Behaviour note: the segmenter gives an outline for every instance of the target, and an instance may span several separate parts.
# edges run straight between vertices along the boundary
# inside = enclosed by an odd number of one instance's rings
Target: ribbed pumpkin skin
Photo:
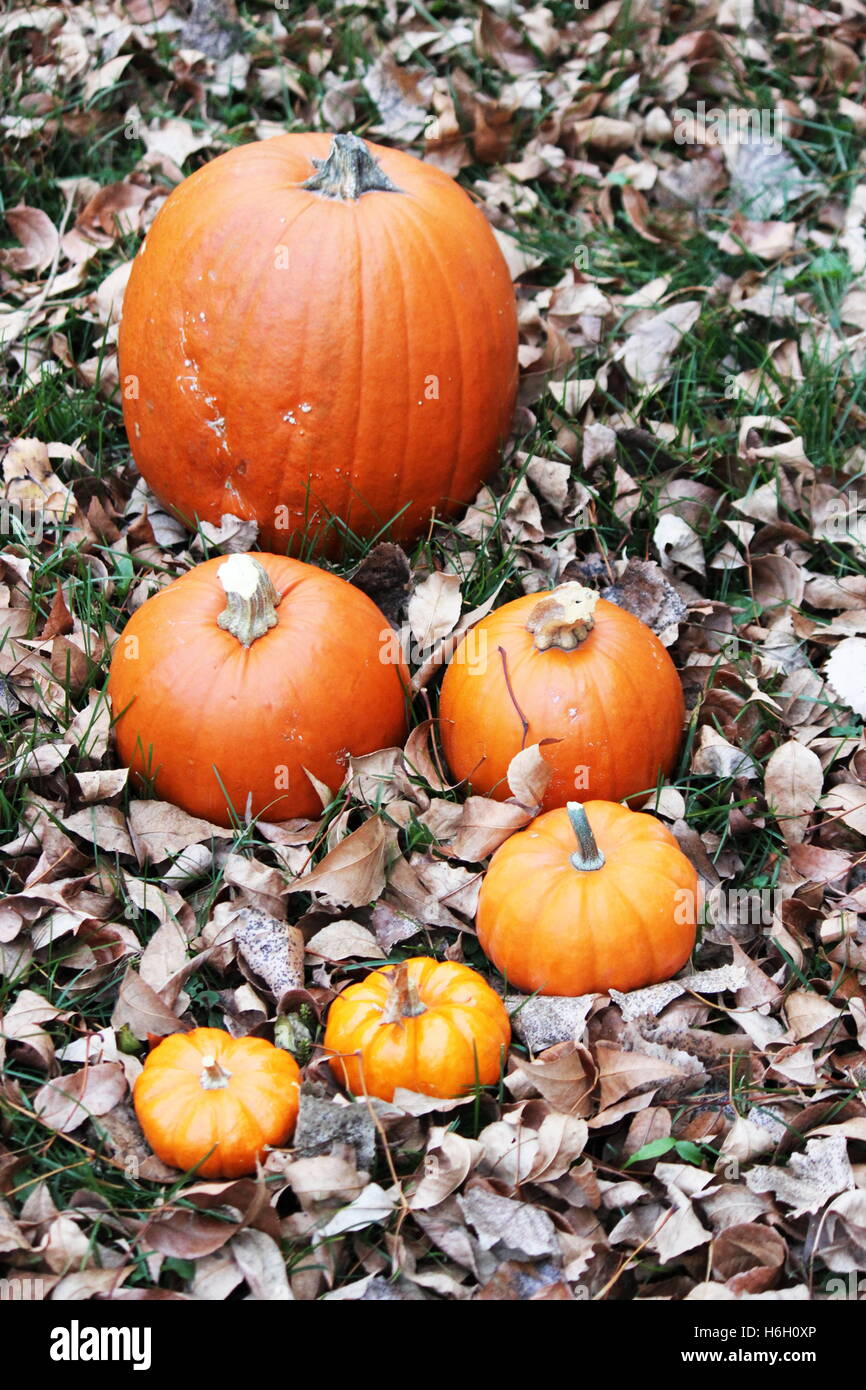
[[[219,556],[190,570],[147,601],[133,615],[114,648],[108,685],[118,756],[137,774],[156,772],[155,793],[191,813],[225,826],[231,822],[221,781],[236,812],[243,815],[251,792],[253,814],[272,822],[318,814],[322,806],[304,767],[334,790],[344,780],[347,757],[402,743],[406,731],[404,668],[389,659],[392,631],[383,615],[363,592],[328,572],[292,559],[255,553],[281,597],[275,626],[246,648],[216,624],[227,598],[216,574],[225,559]]]
[[[599,598],[593,629],[575,651],[537,650],[525,624],[541,595],[532,593],[502,606],[484,619],[463,639],[445,673],[439,706],[441,739],[448,765],[456,778],[468,780],[476,793],[504,800],[512,794],[505,777],[511,760],[522,748],[551,738],[541,751],[553,772],[541,805],[544,811],[589,798],[618,801],[653,789],[660,773],[668,776],[676,761],[684,719],[684,696],[674,665],[657,636],[634,616]],[[516,703],[529,725],[525,738]],[[505,654],[510,695],[501,652]]]
[[[312,158],[325,159],[332,139],[326,134],[290,134],[240,147],[213,160],[176,188],[160,211],[135,260],[124,299],[118,350],[125,422],[136,465],[160,499],[188,523],[197,517],[216,523],[224,512],[259,520],[262,547],[285,554],[296,527],[313,534],[329,514],[341,517],[357,534],[372,535],[404,509],[391,534],[407,538],[427,527],[432,509],[451,511],[470,500],[496,464],[510,425],[518,381],[516,311],[508,269],[483,215],[452,178],[402,152],[366,145],[400,192],[373,191],[347,203],[299,187],[314,173]]]
[[[591,801],[583,804],[595,839],[607,862],[600,869],[581,873],[569,861],[577,846],[566,809],[557,809],[539,816],[530,826],[510,837],[494,854],[481,887],[476,924],[481,948],[511,985],[528,993],[573,997],[613,989],[627,991],[669,979],[685,964],[694,945],[698,876],[671,833],[653,817],[610,802]]]
[[[397,1087],[440,1098],[453,1098],[466,1093],[477,1084],[493,1084],[499,1079],[502,1063],[510,1041],[510,1025],[503,1002],[476,972],[463,965],[420,957],[407,962],[409,976],[427,1010],[422,1014],[386,1024],[381,1021],[391,988],[392,966],[371,973],[366,979],[345,989],[330,1005],[324,1042],[335,1078],[357,1096],[366,1094],[390,1101]]]
[[[283,1145],[294,1131],[299,1105],[300,1072],[292,1055],[259,1038],[232,1039],[227,1032],[209,1027],[166,1037],[148,1056],[134,1088],[134,1107],[146,1138],[157,1157],[171,1166],[187,1171],[209,1155],[197,1170],[197,1176],[233,1178],[253,1172],[266,1147]],[[204,1061],[210,1055],[232,1075],[224,1089],[204,1090],[200,1081]]]

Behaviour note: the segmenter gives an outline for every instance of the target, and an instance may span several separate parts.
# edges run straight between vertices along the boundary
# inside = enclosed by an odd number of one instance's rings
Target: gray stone
[[[331,1152],[335,1146],[349,1146],[354,1150],[358,1168],[370,1172],[374,1164],[375,1154],[376,1126],[367,1106],[359,1102],[343,1103],[328,1096],[323,1086],[310,1082],[301,1087],[299,1114],[293,1144],[294,1151],[300,1157],[310,1157]]]

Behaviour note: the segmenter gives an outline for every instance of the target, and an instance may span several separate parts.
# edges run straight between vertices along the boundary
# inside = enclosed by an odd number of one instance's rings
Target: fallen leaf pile
[[[866,501],[862,390],[866,359],[866,178],[862,158],[866,4],[715,0],[687,9],[667,3],[544,4],[289,6],[86,2],[11,7],[0,19],[6,78],[0,124],[9,180],[1,253],[0,708],[3,759],[0,939],[0,1269],[37,1297],[66,1299],[821,1299],[842,1296],[866,1264]],[[104,686],[112,642],[147,597],[204,556],[254,547],[256,526],[229,515],[190,538],[136,476],[120,422],[115,337],[130,260],[173,185],[222,150],[292,128],[356,132],[415,153],[458,178],[491,222],[514,279],[520,319],[521,394],[504,466],[455,525],[441,526],[410,556],[386,540],[340,569],[380,605],[411,661],[416,719],[407,744],[349,761],[342,786],[321,787],[318,819],[226,830],[134,792],[113,753]],[[334,993],[381,962],[423,953],[473,964],[500,990],[472,928],[484,862],[538,807],[547,766],[535,746],[513,760],[505,803],[454,788],[435,738],[438,680],[463,631],[504,600],[576,578],[648,622],[673,655],[685,688],[688,720],[681,767],[652,805],[699,871],[704,901],[699,948],[678,979],[649,989],[572,999],[506,997],[515,1036],[500,1088],[449,1103],[399,1091],[392,1102],[350,1100],[337,1089],[318,1041]],[[300,1118],[291,1149],[272,1151],[255,1179],[183,1183],[144,1144],[129,1098],[149,1043],[202,1023],[274,1038],[304,1062]]]

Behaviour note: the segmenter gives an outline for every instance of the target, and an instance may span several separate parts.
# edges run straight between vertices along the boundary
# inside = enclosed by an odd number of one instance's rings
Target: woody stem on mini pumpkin
[[[576,802],[567,802],[568,816],[578,842],[578,849],[569,857],[573,867],[582,872],[589,872],[602,868],[606,862],[603,853],[599,850],[583,805]]]
[[[413,980],[410,976],[407,964],[403,962],[396,967],[392,973],[390,990],[382,1013],[381,1024],[400,1022],[405,1018],[417,1017],[426,1011],[426,1006],[422,1001]]]
[[[233,554],[218,568],[217,575],[227,599],[227,606],[217,617],[218,626],[231,634],[246,648],[278,623],[276,608],[280,601],[280,597],[263,566],[251,555]]]
[[[525,628],[534,636],[536,649],[541,652],[555,647],[564,651],[574,651],[588,636],[594,625],[594,613],[600,596],[593,590],[589,589],[573,580],[559,586],[542,597],[529,614]]]
[[[221,1065],[213,1055],[205,1055],[202,1059],[202,1069],[200,1075],[200,1083],[203,1090],[213,1090],[227,1087],[232,1074]]]
[[[327,198],[342,201],[356,201],[366,193],[378,191],[400,192],[383,170],[364,142],[353,134],[336,134],[333,139],[329,154],[324,160],[312,159],[317,172],[300,185]]]

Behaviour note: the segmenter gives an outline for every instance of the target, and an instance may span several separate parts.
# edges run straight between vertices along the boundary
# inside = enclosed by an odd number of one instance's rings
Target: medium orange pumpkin
[[[428,525],[432,511],[451,511],[471,499],[494,467],[509,429],[517,383],[517,330],[513,290],[504,258],[482,213],[450,176],[410,156],[345,135],[289,134],[239,147],[213,160],[174,189],[136,256],[125,295],[118,347],[124,418],[135,463],[160,499],[188,524],[229,513],[259,521],[262,545],[284,554],[294,534],[323,535],[334,516],[365,537],[391,523],[395,538],[408,538]]]
[[[390,1101],[397,1087],[439,1098],[452,1098],[465,1094],[477,1084],[490,1085],[499,1079],[511,1036],[508,1015],[500,998],[475,971],[464,965],[419,956],[394,967],[381,968],[343,991],[330,1005],[324,1041],[334,1076],[355,1095],[371,1095]]]
[[[594,801],[573,804],[540,815],[524,830],[511,836],[493,855],[480,892],[476,926],[481,948],[511,985],[530,993],[571,997],[613,989],[627,991],[666,980],[684,965],[694,945],[698,887],[696,872],[670,832],[653,817],[610,802]]]
[[[274,821],[316,815],[322,806],[306,770],[334,790],[342,782],[348,758],[402,742],[405,735],[405,669],[394,661],[393,632],[369,597],[332,574],[290,558],[262,555],[217,557],[192,569],[143,604],[132,617],[114,648],[108,685],[119,757],[140,779],[152,781],[157,794],[195,815],[223,825],[231,824],[230,811]]]
[[[195,1167],[199,1176],[233,1178],[254,1171],[267,1146],[284,1145],[294,1131],[299,1107],[300,1072],[293,1056],[263,1039],[247,1037],[235,1039],[219,1028],[201,1028],[168,1036],[151,1051],[136,1082],[133,1095],[135,1110],[147,1142],[162,1162],[185,1171]]]
[[[506,779],[509,762],[524,747],[547,740],[540,751],[553,770],[541,807],[547,811],[574,799],[620,800],[650,791],[675,765],[684,719],[684,697],[673,661],[655,634],[637,618],[577,583],[567,583],[552,591],[524,596],[502,606],[472,628],[457,648],[444,676],[439,707],[442,746],[452,774],[470,782],[475,792],[503,800],[512,794]]]

